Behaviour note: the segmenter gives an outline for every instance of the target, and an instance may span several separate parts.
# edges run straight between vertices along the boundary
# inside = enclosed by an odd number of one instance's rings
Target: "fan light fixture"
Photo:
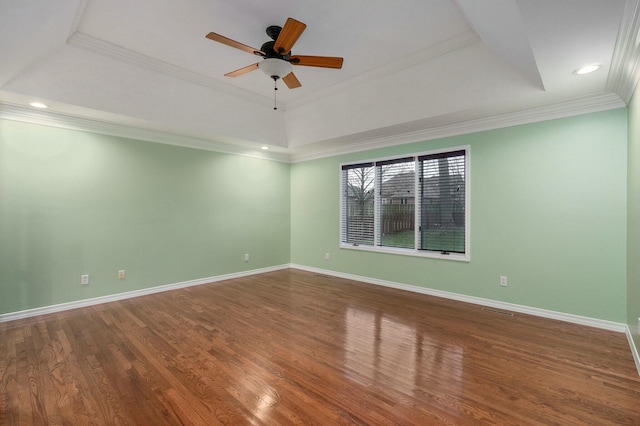
[[[292,72],[292,67],[290,63],[284,60],[276,58],[266,58],[259,63],[259,69],[265,73],[266,75],[275,80],[282,78],[288,74]]]
[[[265,58],[258,64],[258,68],[264,72],[268,76],[274,80],[274,110],[277,110],[277,98],[276,94],[278,89],[277,85],[277,81],[282,78],[286,76],[292,72],[292,67],[290,63],[282,59],[276,58]]]

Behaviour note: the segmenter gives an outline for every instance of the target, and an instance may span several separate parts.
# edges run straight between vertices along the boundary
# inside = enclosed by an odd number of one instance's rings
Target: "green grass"
[[[414,248],[415,246],[414,239],[415,241],[415,235],[414,231],[404,231],[395,233],[383,235],[381,241],[382,246],[392,247],[409,248]]]
[[[449,229],[441,228],[428,229],[424,233],[425,245],[422,249],[440,251],[464,252],[465,248],[465,236],[464,227],[454,227]],[[415,248],[415,235],[414,231],[404,231],[398,233],[383,235],[381,243],[382,246],[405,248]]]

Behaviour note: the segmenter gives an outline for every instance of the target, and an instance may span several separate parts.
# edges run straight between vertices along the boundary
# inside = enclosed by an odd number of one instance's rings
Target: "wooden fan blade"
[[[253,64],[225,74],[226,77],[236,77],[258,69],[260,64],[256,63],[254,64]]]
[[[259,50],[249,46],[243,44],[216,33],[211,32],[205,36],[206,38],[244,51],[253,54],[261,56],[265,56],[265,53]]]
[[[295,65],[308,66],[330,68],[334,68],[338,69],[342,68],[343,58],[339,57],[308,56],[300,55],[291,56],[290,60],[291,64]]]
[[[294,74],[295,73],[291,72],[282,78],[282,79],[289,89],[293,89],[296,88],[301,87],[301,83],[300,82]]]
[[[288,18],[277,39],[274,45],[274,50],[281,55],[288,54],[295,43],[306,28],[307,25],[292,18]]]

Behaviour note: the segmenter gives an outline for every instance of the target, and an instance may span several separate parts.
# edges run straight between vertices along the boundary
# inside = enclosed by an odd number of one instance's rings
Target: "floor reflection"
[[[272,407],[277,403],[278,399],[276,396],[278,393],[271,389],[268,389],[259,397],[257,403],[256,407],[253,411],[253,414],[258,418],[263,421],[269,420],[269,412]],[[273,395],[274,392],[276,395]]]
[[[406,393],[411,393],[426,386],[430,389],[446,388],[448,392],[461,390],[463,384],[464,348],[438,337],[438,332],[430,332],[429,328],[411,321],[409,318],[392,317],[378,311],[371,311],[356,307],[349,307],[345,313],[346,334],[345,339],[345,367],[354,374],[353,380],[379,384]]]

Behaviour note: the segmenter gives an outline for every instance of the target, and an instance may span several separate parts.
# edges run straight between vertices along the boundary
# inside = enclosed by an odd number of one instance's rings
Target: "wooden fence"
[[[415,210],[413,204],[387,204],[382,206],[382,234],[392,234],[406,231],[415,230]]]

